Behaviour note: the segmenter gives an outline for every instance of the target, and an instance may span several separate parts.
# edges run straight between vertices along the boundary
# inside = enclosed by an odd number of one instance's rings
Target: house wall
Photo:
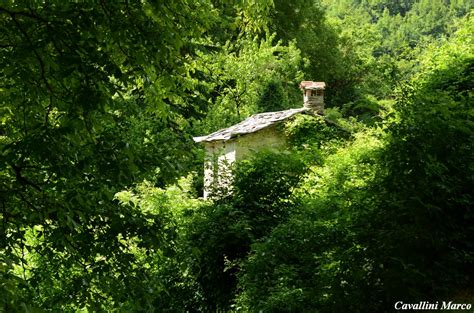
[[[280,149],[286,145],[286,138],[283,133],[280,129],[281,125],[277,124],[268,127],[259,131],[241,136],[236,139],[236,160],[242,160],[250,156],[254,152],[264,149]]]
[[[228,141],[219,141],[209,142],[205,144],[205,151],[206,149],[204,164],[204,198],[208,198],[213,191],[227,192],[224,189],[228,188],[231,184],[232,180],[230,167],[236,161],[236,143],[233,139]]]
[[[234,162],[248,158],[254,152],[264,149],[282,149],[286,144],[286,138],[280,129],[280,125],[276,124],[256,132],[242,135],[234,139],[226,141],[219,141],[209,142],[205,144],[206,153],[204,171],[204,198],[211,196],[213,192],[218,191],[225,194],[231,192],[232,178],[231,171],[231,167]]]

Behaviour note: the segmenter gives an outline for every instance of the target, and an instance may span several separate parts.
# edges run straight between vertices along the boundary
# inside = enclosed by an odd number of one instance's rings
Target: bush
[[[357,312],[367,304],[358,299],[368,299],[367,285],[371,282],[371,261],[364,257],[365,248],[361,243],[353,223],[360,209],[374,208],[374,204],[367,187],[375,181],[378,167],[379,152],[382,146],[382,141],[372,134],[361,134],[356,137],[355,141],[324,160],[325,167],[315,166],[308,173],[305,180],[294,193],[301,199],[300,207],[292,213],[287,221],[283,221],[261,242],[253,243],[250,257],[244,263],[239,282],[242,293],[237,296],[237,306],[244,310],[270,312],[333,312],[344,311]]]
[[[293,188],[298,184],[305,169],[303,163],[292,154],[266,151],[255,154],[251,159],[243,161],[237,164],[234,173],[234,186],[232,194],[226,198],[217,200],[211,205],[202,207],[191,216],[188,224],[186,243],[187,249],[194,258],[191,262],[192,272],[203,291],[205,298],[201,309],[205,311],[228,310],[237,291],[237,274],[240,270],[240,262],[247,257],[251,243],[259,240],[265,236],[279,223],[287,218],[296,201],[291,195]]]
[[[264,241],[253,244],[251,254],[245,263],[239,280],[242,292],[237,296],[237,305],[243,310],[277,312],[382,312],[391,311],[395,302],[402,300],[407,303],[453,299],[459,295],[468,294],[472,287],[474,252],[474,220],[472,191],[474,155],[472,148],[474,129],[471,94],[473,86],[473,70],[472,45],[467,45],[471,26],[461,30],[459,35],[436,52],[424,75],[417,78],[417,82],[407,86],[395,105],[396,115],[391,118],[379,135],[358,135],[352,143],[324,160],[324,166],[312,168],[313,172],[296,192],[300,197],[303,207],[292,214],[287,221],[276,227]]]

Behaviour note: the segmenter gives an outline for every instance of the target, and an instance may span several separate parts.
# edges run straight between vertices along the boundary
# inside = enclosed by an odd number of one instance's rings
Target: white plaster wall
[[[283,131],[279,129],[280,124],[276,124],[261,130],[257,132],[244,135],[241,136],[236,139],[236,160],[242,160],[250,156],[254,152],[264,149],[274,149],[278,150],[282,148],[286,145],[286,138],[283,134]]]
[[[286,144],[286,138],[280,129],[280,125],[277,124],[253,133],[242,135],[234,139],[226,141],[216,141],[205,144],[206,153],[204,171],[204,198],[211,196],[213,191],[217,191],[223,194],[227,194],[231,192],[232,178],[231,167],[235,161],[244,159],[248,157],[253,153],[263,149],[282,149]]]
[[[228,141],[221,141],[206,143],[205,146],[206,151],[204,169],[204,198],[208,198],[212,191],[220,190],[222,192],[226,192],[227,187],[231,186],[232,179],[230,166],[236,161],[236,144],[234,140]]]

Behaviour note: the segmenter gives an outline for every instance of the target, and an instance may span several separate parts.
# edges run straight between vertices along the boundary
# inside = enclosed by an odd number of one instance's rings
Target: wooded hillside
[[[0,3],[0,312],[392,312],[396,302],[449,301],[474,304],[474,201],[473,40],[472,2],[468,0],[293,0],[57,1],[7,1]],[[303,105],[298,83],[303,80],[326,81],[325,116],[300,115],[283,124],[290,143],[286,151],[262,151],[235,165],[232,194],[203,200],[203,148],[191,139],[233,125],[256,113],[297,108]]]

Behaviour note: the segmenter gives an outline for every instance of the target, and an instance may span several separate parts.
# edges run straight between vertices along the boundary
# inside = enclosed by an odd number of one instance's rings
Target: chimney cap
[[[302,81],[300,84],[300,89],[305,90],[324,90],[326,85],[325,82],[320,82],[306,81]]]

